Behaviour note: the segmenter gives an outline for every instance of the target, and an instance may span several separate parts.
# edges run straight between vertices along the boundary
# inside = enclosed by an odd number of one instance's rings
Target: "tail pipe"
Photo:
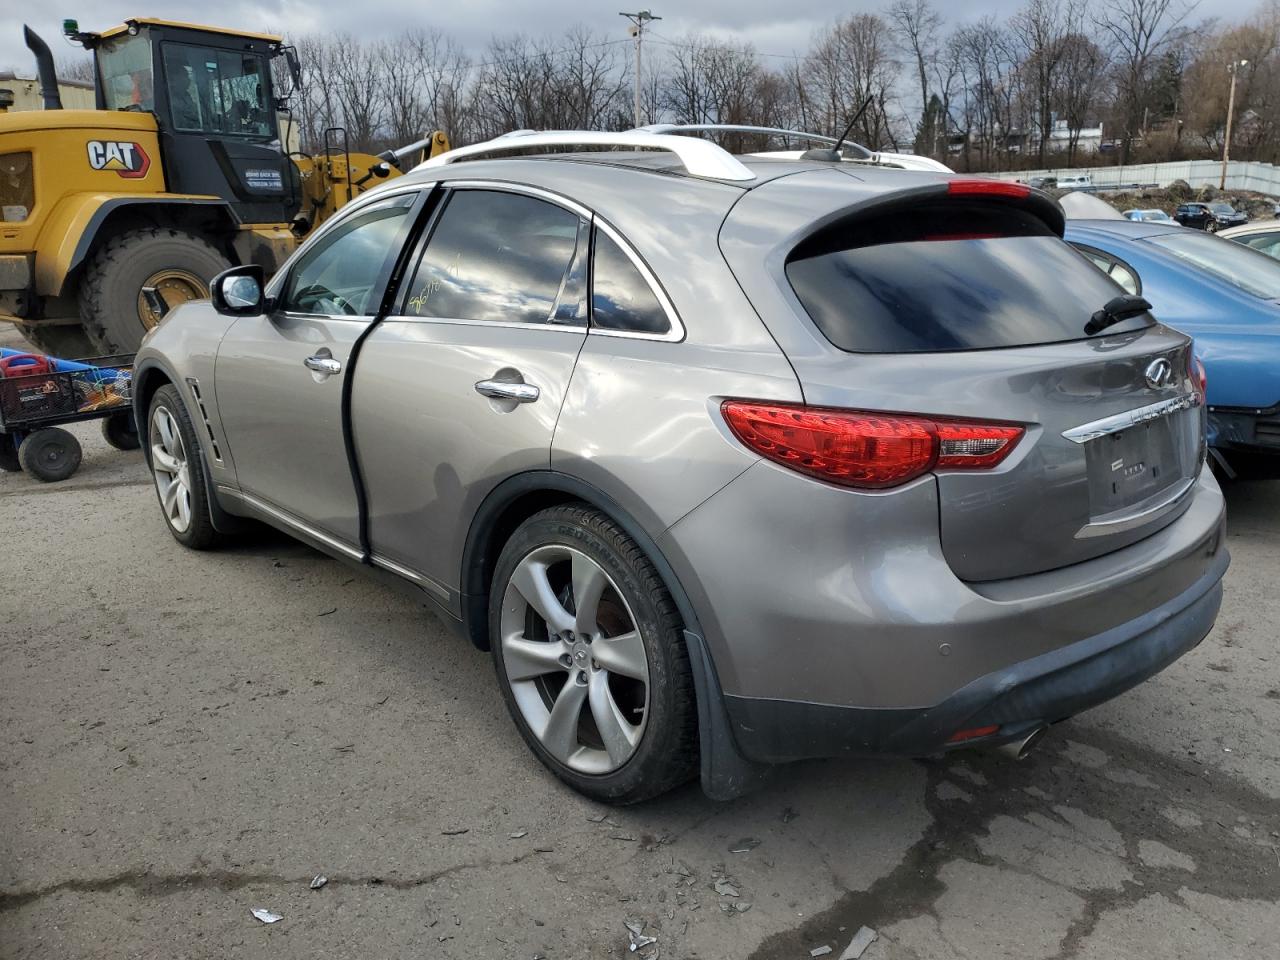
[[[1019,761],[1025,759],[1038,745],[1050,728],[1046,725],[1041,725],[1022,738],[1002,745],[996,748],[998,752],[1003,754],[1011,759]]]
[[[50,49],[43,39],[24,24],[24,38],[26,46],[31,50],[35,57],[44,109],[49,110],[59,110],[63,108],[60,96],[54,62]]]

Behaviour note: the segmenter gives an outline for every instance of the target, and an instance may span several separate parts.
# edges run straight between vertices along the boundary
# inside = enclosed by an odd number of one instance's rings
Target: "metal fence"
[[[987,174],[1001,179],[1029,181],[1033,177],[1063,177],[1087,174],[1091,177],[1095,188],[1103,190],[1135,186],[1166,186],[1176,180],[1184,180],[1193,187],[1219,186],[1222,163],[1211,159],[1162,163],[1020,171]],[[1230,190],[1247,190],[1280,197],[1280,167],[1269,163],[1249,161],[1230,161],[1227,166],[1226,188]]]

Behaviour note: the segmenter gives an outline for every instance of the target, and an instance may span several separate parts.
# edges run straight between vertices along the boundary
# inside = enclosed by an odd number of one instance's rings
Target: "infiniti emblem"
[[[1145,370],[1145,380],[1153,388],[1162,388],[1170,385],[1173,380],[1173,370],[1172,365],[1167,358],[1158,358],[1150,363]]]

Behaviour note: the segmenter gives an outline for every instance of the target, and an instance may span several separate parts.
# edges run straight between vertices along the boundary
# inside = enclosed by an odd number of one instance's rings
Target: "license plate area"
[[[1184,479],[1179,431],[1182,415],[1172,415],[1136,424],[1123,430],[1098,437],[1085,444],[1090,490],[1090,510],[1093,520],[1113,517],[1127,508],[1140,505]]]

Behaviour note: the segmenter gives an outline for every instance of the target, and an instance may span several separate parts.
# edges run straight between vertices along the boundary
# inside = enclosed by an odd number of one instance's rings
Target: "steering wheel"
[[[295,302],[301,306],[309,301],[311,307],[320,308],[327,304],[331,304],[339,312],[345,315],[357,315],[357,311],[349,301],[319,284],[312,284],[300,290],[295,293]],[[324,313],[333,311],[321,310],[316,311]]]

